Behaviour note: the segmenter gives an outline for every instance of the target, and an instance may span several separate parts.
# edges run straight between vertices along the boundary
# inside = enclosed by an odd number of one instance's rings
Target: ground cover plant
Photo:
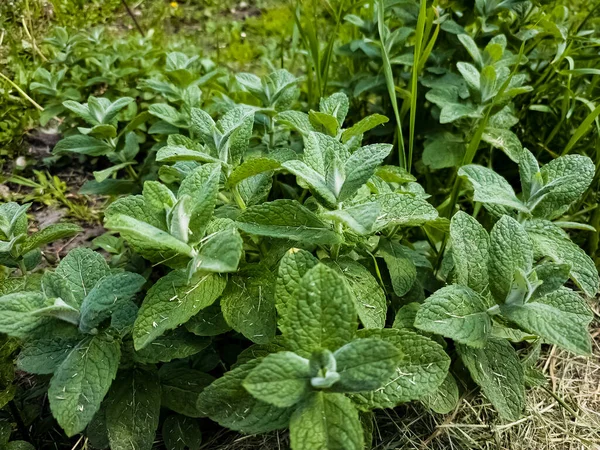
[[[175,35],[149,29],[155,23],[191,22],[219,6],[171,3],[160,6],[87,5],[85,20],[91,25],[120,13],[115,23],[77,29],[66,25],[64,15],[82,8],[76,1],[52,4],[56,17],[44,16],[42,4],[25,5],[23,22],[10,15],[5,23],[30,37],[23,49],[11,38],[9,69],[7,102],[17,102],[46,131],[60,136],[40,161],[16,159],[3,175],[8,187],[0,211],[0,448],[170,449],[243,448],[246,435],[275,436],[274,448],[313,450],[396,448],[410,408],[447,424],[480,401],[492,406],[483,426],[510,427],[528,420],[529,400],[541,389],[575,420],[579,413],[554,391],[555,378],[541,358],[545,352],[567,351],[570,358],[593,358],[598,346],[591,331],[598,308],[598,133],[597,4],[477,1],[473,4],[377,0],[361,1],[231,4],[228,14],[258,10],[237,22],[227,15],[205,26],[211,39],[197,43],[189,29]],[[257,30],[261,20],[270,23],[264,35],[248,37],[248,42],[261,42],[262,61],[243,65],[241,34]],[[48,224],[38,205],[62,205],[65,213]],[[61,186],[61,177],[75,168],[83,174],[75,186]],[[23,123],[10,120],[6,142],[17,142]],[[30,29],[34,17],[46,17],[44,37]],[[490,448],[467,437],[456,448]],[[420,445],[433,448],[442,426]],[[589,449],[600,442],[569,436]],[[225,50],[212,39],[229,34]]]

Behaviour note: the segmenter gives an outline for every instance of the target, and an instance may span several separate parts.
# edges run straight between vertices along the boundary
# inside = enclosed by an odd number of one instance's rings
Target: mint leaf
[[[530,333],[536,334],[545,340],[575,353],[586,355],[591,354],[591,343],[588,330],[588,326],[593,318],[593,314],[584,300],[576,293],[565,287],[560,289],[538,299],[521,305],[501,305],[501,311],[504,316]]]
[[[341,92],[332,94],[328,97],[321,97],[319,104],[319,108],[321,112],[334,116],[339,124],[343,123],[345,119],[349,109],[349,101],[347,95]]]
[[[65,337],[58,336],[49,338],[29,339],[24,343],[17,360],[17,367],[21,370],[31,373],[38,374],[52,374],[59,366],[80,341],[79,336],[71,336]]]
[[[301,241],[308,241],[315,244],[335,244],[341,242],[341,237],[332,230],[313,213],[297,201],[284,199],[250,207],[237,219],[239,228],[248,233],[263,236]]]
[[[459,211],[452,217],[450,227],[450,235],[452,247],[452,258],[453,258],[457,284],[466,286],[481,294],[485,294],[488,290],[489,281],[488,274],[489,242],[489,237],[487,232],[474,218],[463,212]]]
[[[351,127],[343,131],[341,138],[342,142],[345,143],[353,137],[357,137],[374,128],[389,121],[388,117],[378,114],[372,114],[362,119]]]
[[[343,276],[354,298],[354,303],[359,319],[365,328],[384,328],[387,311],[387,301],[383,290],[377,281],[369,271],[361,264],[348,257],[342,257],[334,261],[326,262],[329,266],[337,270],[339,274]]]
[[[533,247],[530,239],[523,226],[509,216],[502,216],[499,221],[495,224],[490,234],[490,254],[489,258],[490,288],[496,299],[503,302],[507,297],[511,288],[515,274],[520,271],[526,274],[531,270],[533,262]]]
[[[536,220],[524,223],[527,231],[534,244],[537,253],[549,257],[559,264],[566,264],[570,266],[570,275],[576,285],[582,289],[586,295],[593,297],[598,291],[600,282],[597,269],[593,261],[583,250],[570,240],[567,234],[557,226],[548,221]]]
[[[70,237],[82,231],[82,228],[74,224],[62,223],[64,224],[53,224],[39,231],[34,233],[27,237],[21,248],[21,253],[25,254],[30,251],[60,239]]]
[[[466,286],[452,285],[440,289],[424,301],[417,313],[414,324],[416,328],[429,332],[439,334],[470,346],[483,348],[491,331],[491,319],[487,312],[491,306],[486,298]]]
[[[281,162],[275,159],[267,157],[257,157],[245,161],[233,171],[227,180],[227,186],[234,186],[245,179],[264,172],[269,172],[281,168]]]
[[[310,382],[309,361],[291,352],[281,352],[266,356],[249,374],[244,380],[243,385],[255,398],[282,408],[291,406],[302,400],[310,390]]]
[[[121,352],[119,343],[106,335],[100,334],[83,340],[72,350],[56,371],[50,382],[48,394],[52,414],[68,436],[72,436],[83,431],[98,410],[116,375]]]
[[[300,283],[302,278],[308,270],[318,264],[318,259],[314,257],[311,253],[305,250],[296,248],[290,248],[282,258],[279,265],[275,289],[276,305],[281,321],[285,321],[288,316],[286,310],[291,302],[295,299],[294,294]]]
[[[411,288],[415,282],[417,275],[416,266],[403,249],[401,245],[390,240],[382,239],[380,246],[380,253],[386,263],[389,272],[392,285],[395,294],[400,297],[405,295]]]
[[[337,197],[339,201],[343,201],[352,197],[358,190],[362,186],[374,175],[376,169],[391,152],[392,145],[388,144],[374,144],[358,148],[347,160],[344,166],[345,178]]]
[[[110,269],[103,257],[99,254],[89,249],[83,248],[75,248],[60,262],[54,273],[64,281],[71,293],[76,304],[71,306],[77,306],[81,305],[84,299],[97,283],[101,279],[110,274]]]
[[[310,356],[314,350],[324,349],[335,350],[352,339],[357,328],[357,321],[355,308],[345,281],[333,270],[322,264],[318,264],[306,272],[294,294],[295,298],[288,306],[287,311],[289,319],[280,327],[289,348],[302,356]]]
[[[374,225],[380,213],[379,205],[375,202],[362,203],[357,205],[329,211],[324,211],[320,217],[342,224],[351,231],[359,235],[367,235],[372,233]]]
[[[516,134],[507,129],[487,127],[482,136],[483,141],[503,151],[512,161],[517,163],[520,161],[523,148]]]
[[[202,392],[198,400],[198,405],[202,412],[212,420],[224,427],[250,434],[262,433],[283,428],[288,425],[291,412],[289,408],[283,409],[254,398],[243,386],[243,382],[253,369],[260,364],[261,359],[256,359],[249,362],[239,365],[216,380]]]
[[[79,327],[82,332],[88,333],[93,329],[100,325],[102,321],[108,318],[126,301],[130,299],[140,290],[147,280],[140,275],[129,272],[123,272],[102,278],[92,289],[84,299],[80,307],[81,314],[79,322]]]
[[[291,447],[297,450],[364,450],[364,436],[358,413],[351,400],[341,394],[319,392],[315,392],[295,411],[290,420],[290,435]]]
[[[174,359],[180,359],[189,357],[198,353],[210,345],[210,339],[197,336],[189,332],[185,328],[181,327],[167,332],[153,341],[143,349],[135,351],[134,358],[136,361],[147,364],[153,364],[161,362],[168,362]]]
[[[68,153],[76,153],[91,156],[98,156],[107,155],[115,151],[113,147],[104,141],[95,138],[90,136],[82,135],[73,135],[60,140],[53,149],[53,153],[57,155]]]
[[[395,192],[372,196],[369,201],[376,201],[380,206],[381,212],[375,224],[374,229],[379,230],[391,225],[396,225],[406,227],[422,225],[437,218],[438,214],[437,210],[423,198],[410,193]]]
[[[164,421],[162,429],[162,435],[165,447],[169,450],[178,450],[195,449],[199,448],[202,442],[202,435],[199,424],[194,419],[179,415],[170,415]]]
[[[231,330],[231,328],[223,316],[221,309],[220,303],[217,302],[203,309],[189,320],[185,325],[186,329],[197,336],[215,336]]]
[[[177,270],[171,272],[157,281],[148,292],[141,307],[134,326],[133,335],[136,350],[142,349],[166,331],[175,328],[188,320],[202,309],[212,304],[222,293],[226,284],[225,278],[215,274],[196,273],[189,282],[185,271]]]
[[[467,165],[459,168],[458,175],[467,178],[473,187],[474,193],[474,201],[496,205],[504,206],[524,212],[529,212],[528,208],[517,198],[512,187],[503,177],[497,174],[492,169],[477,165]]]
[[[523,410],[525,402],[524,381],[523,368],[518,356],[510,343],[503,339],[489,339],[485,348],[477,349],[460,344],[457,345],[457,350],[463,362],[469,371],[473,379],[481,388],[485,395],[503,419],[513,421],[518,420]]]
[[[401,355],[399,350],[391,343],[377,338],[363,338],[354,340],[335,351],[334,355],[337,367],[336,371],[340,376],[339,381],[335,384],[334,389],[340,392],[363,392],[370,391],[380,388],[395,374]]]
[[[217,273],[236,272],[243,250],[243,241],[237,229],[232,228],[228,230],[219,232],[212,235],[207,236],[205,241],[200,248],[192,263],[194,271],[219,272]]]
[[[459,401],[459,391],[457,383],[454,377],[449,372],[443,383],[439,386],[437,390],[432,393],[427,395],[420,399],[423,404],[428,408],[439,414],[447,414],[454,410],[457,406]]]
[[[115,381],[107,398],[106,417],[106,424],[111,448],[129,448],[133,450],[150,450],[153,444],[156,431],[158,427],[160,411],[160,386],[157,373],[138,369],[123,374]]]
[[[281,166],[297,177],[308,186],[312,194],[328,207],[335,208],[337,203],[336,193],[331,190],[331,187],[325,177],[302,161],[296,160],[283,162]]]
[[[376,408],[393,408],[401,403],[420,398],[435,391],[442,383],[447,375],[450,364],[450,359],[442,347],[437,343],[426,337],[411,331],[395,329],[364,329],[357,332],[357,338],[375,338],[383,340],[395,346],[400,353],[400,357],[396,365],[395,372],[385,383],[382,388],[370,392],[353,395],[353,399],[362,410],[368,410]]]
[[[28,338],[30,333],[39,326],[49,321],[48,318],[36,314],[37,311],[45,306],[45,300],[42,294],[35,292],[17,292],[0,297],[0,333],[4,333],[17,338],[24,339]]]

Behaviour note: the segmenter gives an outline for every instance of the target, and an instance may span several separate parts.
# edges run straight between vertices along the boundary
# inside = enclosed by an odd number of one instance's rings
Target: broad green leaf
[[[191,257],[193,250],[188,244],[176,238],[167,232],[132,217],[121,214],[117,214],[109,217],[105,223],[105,228],[120,232],[126,240],[136,247],[143,248],[149,248],[158,253],[166,255],[181,255]],[[170,258],[164,257],[165,260]]]
[[[34,249],[38,248],[55,241],[73,236],[83,230],[78,225],[65,223],[63,224],[53,224],[43,229],[28,236],[21,248],[21,253],[25,254]]]
[[[114,174],[120,170],[128,166],[135,164],[134,162],[127,162],[115,165],[103,170],[99,171],[93,171],[94,178],[98,183],[102,183],[104,181],[108,179]]]
[[[548,262],[543,262],[535,266],[533,274],[529,275],[530,282],[535,282],[534,291],[529,298],[533,300],[556,291],[566,283],[570,275],[570,265],[566,264],[558,264],[547,261]]]
[[[226,322],[235,330],[241,333],[247,338],[258,344],[265,344],[274,338],[276,331],[276,314],[274,294],[275,277],[267,268],[260,266],[254,266],[249,273],[242,276],[232,277],[231,282],[221,298],[221,308]]]
[[[142,349],[168,330],[173,329],[184,323],[204,308],[211,305],[222,293],[226,284],[226,279],[216,274],[197,273],[189,281],[185,271],[175,270],[158,280],[147,293],[136,320],[133,332],[133,336],[136,350]]]
[[[512,346],[507,340],[499,339],[489,339],[485,348],[477,349],[460,344],[456,345],[458,352],[463,362],[469,371],[473,379],[481,388],[485,395],[495,408],[500,416],[505,420],[514,421],[520,419],[525,403],[524,381],[523,368],[517,354]]]
[[[501,310],[503,315],[530,333],[536,334],[545,340],[575,353],[586,355],[591,354],[591,344],[588,326],[593,318],[593,314],[584,300],[576,293],[565,287],[560,289],[538,299],[521,305],[502,305]]]
[[[207,237],[203,243],[193,261],[193,271],[199,271],[214,272],[223,273],[236,271],[242,254],[243,246],[243,241],[237,229],[233,228],[227,230],[221,231]]]
[[[480,77],[480,83],[479,90],[481,94],[481,98],[482,102],[486,102],[493,98],[497,91],[496,87],[497,75],[495,68],[491,65],[487,65],[481,70]]]
[[[296,160],[283,162],[282,166],[291,173],[295,175],[310,188],[311,192],[328,207],[333,208],[336,206],[337,202],[336,195],[330,188],[326,180],[322,175],[302,161]]]
[[[593,180],[596,169],[594,164],[589,157],[580,155],[568,155],[552,160],[541,168],[540,173],[545,186],[548,191],[537,204],[533,211],[533,215],[541,218],[554,219],[564,214],[572,203],[583,195]],[[549,185],[553,187],[548,189]]]
[[[206,416],[201,409],[201,404],[199,400],[202,393],[214,380],[212,376],[194,369],[188,368],[186,364],[171,363],[163,365],[159,370],[159,374],[161,385],[161,406],[183,415],[196,418]]]
[[[473,65],[469,63],[463,62],[457,62],[457,68],[460,73],[470,89],[476,92],[480,91],[481,79],[480,81],[481,76],[477,68]]]
[[[509,216],[502,216],[499,221],[495,224],[490,234],[489,266],[490,280],[490,288],[497,300],[504,301],[507,297],[509,293],[516,273],[520,271],[527,274],[531,269],[533,261],[533,245],[528,235],[523,226]]]
[[[577,286],[581,288],[586,295],[592,297],[598,292],[599,286],[599,281],[598,272],[593,261],[583,250],[570,240],[567,234],[562,230],[551,222],[539,220],[535,220],[526,223],[525,225],[529,236],[533,242],[537,253],[544,256],[548,256],[558,264],[566,264],[570,266],[570,275]]]
[[[312,352],[321,349],[335,350],[352,339],[357,329],[357,321],[356,312],[351,295],[345,282],[335,271],[322,264],[318,264],[306,272],[294,294],[294,299],[287,306],[288,319],[280,325],[281,330],[289,348],[302,356],[310,356]]]
[[[163,103],[156,103],[150,105],[148,109],[149,113],[154,116],[178,128],[188,128],[186,121],[181,113],[180,113],[173,107],[167,104]]]
[[[188,449],[192,450],[200,448],[202,441],[202,435],[199,424],[195,420],[178,414],[167,416],[163,424],[162,431],[162,435],[165,447],[169,450],[184,450]]]
[[[315,392],[304,402],[298,408],[291,417],[290,424],[290,435],[291,447],[296,450],[364,450],[364,438],[358,412],[351,400],[341,394],[320,392]]]
[[[380,389],[366,393],[357,394],[352,397],[362,410],[370,410],[376,408],[392,408],[402,403],[421,398],[435,391],[442,383],[447,375],[450,364],[450,358],[439,344],[426,337],[411,331],[387,328],[378,330],[372,329],[358,330],[357,338],[374,338],[381,339],[394,345],[400,353],[395,372]]]
[[[501,150],[514,162],[519,163],[523,149],[521,143],[515,133],[506,129],[487,127],[482,136],[482,140],[496,148]]]
[[[497,174],[492,170],[486,167],[477,165],[467,165],[459,168],[458,175],[467,178],[473,187],[474,191],[474,201],[509,207],[519,211],[528,212],[527,208],[516,196],[513,189],[507,181],[501,176]]]
[[[185,325],[186,329],[197,336],[215,336],[231,330],[231,328],[223,316],[220,304],[221,303],[217,302],[203,309],[197,314],[192,317]]]
[[[210,154],[199,150],[189,148],[179,145],[168,145],[157,150],[156,159],[157,162],[164,162],[191,161],[195,161],[207,163],[221,163],[221,161]]]
[[[374,202],[362,203],[357,205],[329,211],[325,211],[321,213],[321,217],[342,224],[351,231],[359,235],[367,235],[371,233],[374,225],[380,213],[380,208],[378,203]]]
[[[386,263],[389,272],[393,290],[396,295],[400,297],[404,296],[411,288],[415,282],[417,275],[416,266],[412,260],[406,253],[401,245],[395,242],[387,240],[382,240],[380,247],[380,254]]]
[[[31,331],[50,320],[49,318],[34,313],[45,306],[45,299],[42,294],[35,292],[16,292],[0,297],[0,333],[4,333],[11,336],[23,339],[27,339]]]
[[[420,226],[427,222],[434,220],[438,217],[438,212],[432,205],[423,198],[410,193],[405,193],[395,192],[391,193],[381,194],[370,197],[370,201],[376,201],[380,206],[381,212],[375,224],[374,229],[379,230],[390,225],[397,225],[406,227],[413,226]]]
[[[472,37],[467,34],[458,34],[457,38],[465,48],[470,55],[473,59],[476,64],[481,67],[483,64],[481,54],[479,49]]]
[[[80,340],[72,336],[65,337],[58,336],[49,338],[30,339],[25,342],[19,354],[17,361],[17,367],[21,370],[31,373],[38,374],[52,374],[60,365],[78,343]]]
[[[279,352],[265,357],[249,374],[244,380],[243,385],[255,398],[282,408],[289,407],[297,403],[307,396],[311,389],[310,382],[309,361],[291,352]]]
[[[198,353],[210,345],[210,339],[197,336],[189,332],[183,327],[167,332],[153,341],[148,345],[142,349],[136,351],[134,357],[136,361],[147,364],[153,364],[161,362],[168,362],[175,359],[180,359],[189,357]]]
[[[115,449],[150,450],[153,444],[156,431],[158,427],[160,411],[160,386],[158,376],[155,371],[151,372],[144,370],[137,369],[132,371],[125,372],[117,378],[107,398],[106,421],[110,446]]]
[[[333,160],[337,158],[341,161],[345,161],[349,156],[348,149],[336,139],[321,133],[311,132],[303,139],[305,144],[303,157],[304,162],[316,172],[325,177],[329,165]]]
[[[97,283],[101,279],[110,274],[110,268],[102,256],[98,253],[86,248],[75,248],[69,252],[65,258],[60,262],[54,273],[65,282],[68,287],[76,304],[71,306],[77,306],[81,305],[84,299]],[[66,301],[68,299],[62,298]]]
[[[275,120],[280,123],[300,133],[306,137],[311,131],[315,131],[312,126],[306,113],[299,111],[291,110],[289,111],[283,111],[279,113],[275,116]]]
[[[353,137],[357,137],[374,128],[389,121],[388,117],[378,114],[372,114],[362,119],[351,127],[343,131],[341,138],[342,142],[345,143]]]
[[[83,431],[98,410],[116,375],[121,354],[119,342],[104,334],[101,334],[84,339],[72,350],[56,371],[50,382],[48,394],[52,414],[68,436],[72,436]]]
[[[171,190],[161,183],[157,181],[145,181],[143,188],[143,200],[155,210],[158,211],[162,211],[167,209],[173,207],[177,200],[175,196]]]
[[[447,132],[435,134],[427,137],[424,146],[422,158],[424,164],[434,170],[458,166],[462,163],[466,148],[464,137]]]
[[[329,114],[328,114],[312,110],[309,113],[309,120],[313,128],[318,132],[326,134],[333,137],[337,136],[340,125],[335,117]]]
[[[91,156],[99,156],[111,154],[115,150],[111,145],[103,141],[90,136],[82,135],[73,135],[65,138],[58,142],[54,148],[52,153],[59,155],[67,153],[76,153]]]
[[[349,157],[344,166],[345,175],[345,179],[337,196],[339,201],[343,201],[352,197],[358,190],[362,186],[374,175],[376,169],[391,152],[392,145],[388,144],[374,144],[359,148]]]
[[[291,412],[289,408],[283,409],[254,398],[243,386],[243,382],[252,370],[262,362],[260,358],[237,366],[216,380],[202,392],[198,400],[198,406],[204,414],[224,427],[249,434],[263,433],[283,428],[288,425]]]
[[[377,338],[364,338],[353,340],[335,351],[334,355],[340,380],[333,386],[335,390],[341,392],[366,392],[381,388],[390,378],[396,374],[396,369],[402,356],[399,350],[391,343]]]
[[[142,287],[145,283],[146,279],[140,275],[129,272],[122,272],[102,278],[92,289],[84,299],[80,307],[81,314],[79,323],[79,327],[82,332],[88,333],[100,325],[102,321],[108,318],[126,301],[131,299]]]
[[[241,230],[251,234],[301,241],[306,241],[316,244],[335,244],[341,242],[341,237],[331,229],[313,213],[297,201],[284,199],[249,207],[239,216],[237,224]]]
[[[297,248],[292,248],[285,253],[280,262],[276,282],[275,293],[276,307],[281,320],[285,320],[287,316],[286,310],[291,302],[295,300],[295,292],[307,271],[318,264],[318,259],[309,252],[305,250]]]
[[[450,227],[450,234],[452,249],[452,256],[454,263],[457,284],[466,286],[481,294],[485,294],[488,290],[489,283],[488,270],[489,248],[489,237],[487,232],[474,218],[463,212],[459,211],[452,217]]]
[[[261,173],[275,170],[281,168],[281,162],[275,159],[268,157],[259,157],[257,158],[249,159],[245,161],[233,171],[227,180],[227,186],[233,186],[245,179]]]
[[[332,94],[328,97],[321,97],[319,104],[319,108],[321,112],[334,116],[339,124],[343,124],[349,109],[349,101],[347,95],[341,92]]]
[[[470,346],[479,348],[484,347],[492,329],[491,319],[487,312],[491,306],[485,298],[466,286],[452,285],[440,289],[424,301],[417,313],[414,325],[421,330],[441,335]]]
[[[428,408],[439,414],[447,414],[454,410],[457,406],[459,401],[459,391],[457,383],[454,377],[449,372],[443,383],[439,386],[437,390],[432,393],[427,395],[420,399],[423,404]]]
[[[529,150],[525,149],[521,152],[521,157],[519,161],[519,172],[522,191],[524,200],[528,201],[532,194],[540,188],[537,180],[541,181],[541,176],[539,175],[540,167],[535,157]]]
[[[397,183],[402,184],[416,181],[416,178],[404,169],[398,166],[389,165],[385,165],[379,167],[376,171],[376,175],[384,181],[391,183]]]

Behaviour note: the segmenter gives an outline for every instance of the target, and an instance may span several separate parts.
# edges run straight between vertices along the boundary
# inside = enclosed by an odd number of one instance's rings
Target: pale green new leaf
[[[344,143],[348,141],[353,137],[357,137],[374,128],[389,121],[388,117],[378,114],[372,114],[362,119],[351,127],[343,131],[341,138]]]
[[[487,312],[491,305],[485,298],[473,290],[465,286],[451,285],[442,288],[426,299],[417,312],[414,326],[421,330],[441,335],[470,346],[479,348],[484,347],[492,328],[491,319]]]
[[[364,450],[364,438],[358,412],[351,400],[341,394],[320,392],[315,392],[295,411],[290,420],[290,435],[291,447],[295,450]]]
[[[309,361],[291,352],[279,352],[265,357],[249,374],[244,380],[243,385],[255,398],[282,408],[289,407],[297,403],[307,396],[310,390],[310,380]]]
[[[388,144],[374,144],[359,148],[348,158],[344,165],[345,179],[340,191],[337,196],[339,201],[343,201],[352,197],[362,185],[364,185],[375,172],[376,169],[391,152],[392,145]]]
[[[193,261],[193,267],[194,271],[202,271],[223,273],[236,271],[242,254],[243,246],[243,241],[237,229],[233,228],[227,230],[218,232],[212,235],[207,236],[207,240],[203,243]]]
[[[523,148],[516,134],[509,130],[499,128],[487,127],[482,136],[482,140],[496,148],[501,150],[514,162],[518,163],[522,157]]]
[[[485,395],[503,419],[511,421],[519,420],[525,404],[524,380],[523,367],[515,350],[507,340],[501,339],[489,339],[485,348],[477,349],[460,344],[457,345],[457,349],[463,362],[469,371],[473,379],[481,388]]]
[[[68,436],[72,436],[83,431],[98,410],[116,375],[121,354],[119,342],[104,334],[100,334],[83,340],[72,350],[56,371],[50,382],[48,394],[52,414]]]
[[[437,210],[425,199],[419,196],[409,193],[394,192],[376,195],[371,197],[370,201],[376,201],[380,206],[381,213],[376,222],[374,227],[377,231],[390,225],[397,225],[405,227],[422,225],[437,218],[438,214]]]

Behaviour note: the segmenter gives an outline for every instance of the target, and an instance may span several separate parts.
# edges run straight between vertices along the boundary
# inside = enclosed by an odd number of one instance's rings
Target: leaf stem
[[[231,188],[231,191],[238,207],[243,211],[246,209],[246,205],[236,185]]]

